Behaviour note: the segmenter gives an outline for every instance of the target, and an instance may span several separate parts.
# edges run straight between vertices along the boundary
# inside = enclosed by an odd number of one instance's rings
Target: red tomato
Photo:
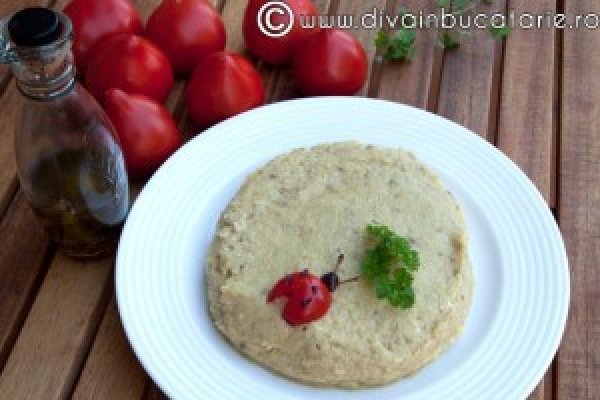
[[[149,18],[146,27],[146,36],[161,49],[170,60],[175,71],[182,74],[191,72],[201,59],[214,52],[220,51],[225,48],[226,34],[224,26],[220,16],[213,6],[205,0],[164,0]]]
[[[222,52],[218,52],[210,55],[201,61],[193,73],[186,90],[185,99],[189,115],[196,124],[205,127],[247,110],[264,104],[265,98],[265,92],[261,77],[253,66],[243,57],[237,54]]]
[[[293,62],[294,75],[300,90],[307,95],[352,95],[362,88],[365,82],[368,69],[368,63],[365,51],[361,44],[352,36],[340,30],[334,29],[324,29],[303,42],[295,51]]]
[[[99,42],[92,50],[92,54],[86,75],[86,85],[89,90],[97,99],[101,100],[106,90],[112,88],[118,88],[130,93],[143,94],[161,102],[165,100],[173,84],[173,72],[169,62],[165,55],[149,41],[139,36],[128,34],[119,34],[107,38]]]
[[[287,300],[282,312],[282,318],[291,325],[307,324],[324,316],[330,307],[331,303],[331,294],[321,279],[309,273],[307,269],[286,276],[278,281],[268,294],[267,300],[268,304],[284,296]]]
[[[141,19],[136,11],[128,0],[72,0],[63,11],[71,19],[73,26],[73,52],[76,65],[81,72],[85,73],[89,60],[89,49],[101,38],[111,34],[122,33],[141,34],[143,30]]]
[[[170,115],[163,105],[144,95],[134,95],[128,94],[119,89],[108,89],[105,94],[104,108],[115,128],[123,151],[129,175],[133,177],[143,178],[153,173],[181,144],[179,132],[175,123]]]
[[[264,28],[271,31],[268,27],[269,23],[276,27],[286,28],[292,22],[290,17],[282,7],[276,8],[268,6],[269,0],[249,0],[245,13],[243,23],[243,34],[246,46],[252,53],[269,63],[278,65],[290,62],[292,55],[293,47],[316,32],[317,28],[301,29],[301,16],[316,16],[318,11],[311,0],[286,0],[282,1],[289,6],[294,16],[292,28],[286,35],[279,37],[270,37],[261,31],[258,20],[261,7],[265,7],[261,20]],[[269,15],[269,7],[272,11]]]

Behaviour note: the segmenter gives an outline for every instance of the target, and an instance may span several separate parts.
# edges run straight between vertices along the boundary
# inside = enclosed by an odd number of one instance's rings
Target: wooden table
[[[418,38],[419,54],[412,63],[383,63],[375,57],[373,42],[374,31],[355,31],[373,61],[369,81],[360,94],[405,103],[438,113],[477,132],[512,158],[535,182],[559,222],[568,249],[572,281],[572,299],[567,331],[555,361],[531,399],[600,399],[600,312],[593,309],[600,306],[600,91],[600,31],[580,30],[515,30],[505,43],[490,38],[486,31],[476,31],[471,41],[450,52],[435,48],[435,31],[423,32]],[[140,367],[125,338],[116,309],[113,286],[113,260],[82,264],[65,259],[48,241],[23,198],[16,179],[13,149],[13,126],[19,97],[9,70],[3,65],[0,70],[0,366],[0,399],[51,399],[64,397],[110,399],[164,398]],[[599,0],[496,0],[491,7],[496,10],[512,9],[531,12],[562,11],[571,14],[600,11]],[[426,10],[432,8],[432,0],[395,1],[391,0],[318,0],[322,12],[359,14],[374,5],[394,10],[403,3]],[[299,96],[287,68],[273,68],[257,62],[271,102]],[[228,49],[245,52],[240,30],[245,0],[221,0],[216,6],[221,11],[228,30]],[[194,129],[186,117],[181,98],[184,82],[177,82],[167,103],[188,137]],[[66,0],[1,0],[0,15],[6,15],[25,5],[47,5],[61,9]],[[160,0],[137,0],[137,7],[146,18]]]

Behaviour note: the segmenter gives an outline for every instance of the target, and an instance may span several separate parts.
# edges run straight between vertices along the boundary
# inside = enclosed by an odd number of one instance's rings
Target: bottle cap
[[[61,26],[58,15],[53,11],[47,8],[41,7],[29,7],[21,10],[15,13],[8,22],[8,31],[12,41],[16,46],[35,47],[47,45],[57,40],[61,34]]]

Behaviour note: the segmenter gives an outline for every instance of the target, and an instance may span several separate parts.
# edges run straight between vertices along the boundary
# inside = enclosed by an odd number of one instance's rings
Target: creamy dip
[[[460,206],[438,177],[408,152],[344,142],[322,145],[309,149],[299,149],[275,159],[249,177],[222,215],[207,263],[208,291],[210,310],[214,323],[235,348],[257,362],[285,376],[313,385],[352,388],[384,384],[414,373],[434,359],[459,336],[470,306],[472,278],[467,249],[467,234]],[[372,284],[363,279],[343,285],[334,292],[331,307],[322,319],[302,326],[290,326],[280,316],[283,302],[267,304],[266,297],[273,284],[286,274],[306,268],[318,276],[331,270],[339,254],[345,254],[339,273],[341,280],[358,275],[367,240],[364,226],[374,221],[387,225],[397,233],[410,239],[420,256],[421,264],[413,283],[416,296],[415,306],[405,310],[392,307],[388,301],[377,299]]]

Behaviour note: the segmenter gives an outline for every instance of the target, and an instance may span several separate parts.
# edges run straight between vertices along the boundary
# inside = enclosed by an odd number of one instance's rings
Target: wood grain
[[[161,2],[161,0],[133,0],[132,2],[144,21],[147,21],[148,18],[155,9]]]
[[[54,260],[42,285],[0,378],[0,398],[13,399],[61,399],[69,394],[97,330],[99,321],[106,304],[110,278],[112,271],[112,261],[104,261],[85,263],[76,262],[59,255]]]
[[[149,380],[146,390],[145,394],[144,392],[143,400],[166,400],[167,396],[157,387],[157,385],[150,381]]]
[[[551,207],[555,206],[555,193],[552,193],[554,173],[553,156],[553,137],[557,128],[554,105],[555,76],[556,31],[552,29],[521,29],[515,28],[507,40],[505,51],[500,107],[498,121],[497,144],[499,148],[521,167],[533,181]],[[540,14],[556,11],[556,0],[540,0],[524,2],[512,0],[509,6],[518,13],[526,12]]]
[[[14,148],[15,122],[18,110],[23,102],[13,80],[0,99],[0,104],[2,104],[2,111],[0,114],[0,164],[3,168],[0,168],[0,217],[3,214],[17,190],[18,184],[16,173],[16,166],[14,154]]]
[[[146,374],[135,357],[126,338],[120,321],[114,297],[107,308],[102,322],[74,393],[73,399],[139,399],[143,395],[147,379]]]
[[[600,269],[598,265],[600,254],[600,82],[597,76],[600,66],[600,36],[597,30],[580,29],[568,29],[564,33],[563,62],[562,107],[560,138],[560,164],[558,213],[561,227],[570,259],[572,297],[567,328],[558,356],[557,399],[597,399],[600,394],[600,314],[597,309],[600,302]],[[573,0],[565,2],[565,12],[570,15],[593,13],[600,14],[600,3],[595,0]]]
[[[9,67],[6,65],[2,64],[1,66],[0,64],[0,96],[5,91],[12,77],[12,74]]]
[[[33,6],[46,6],[51,2],[47,0],[3,0],[0,3],[0,17],[8,16],[12,14],[16,11],[22,8]]]
[[[35,219],[23,196],[18,194],[13,202],[0,226],[0,277],[0,328],[0,372],[6,360],[32,302],[32,298],[44,275],[44,261],[48,248],[48,241],[46,235]]]
[[[445,50],[437,113],[450,119],[472,130],[493,143],[495,134],[498,92],[500,80],[502,49],[502,42],[493,38],[486,30],[478,29],[472,29],[472,34],[470,38],[465,39],[458,49]],[[492,14],[496,12],[504,12],[506,8],[506,0],[498,0],[487,6],[480,6],[477,11]]]
[[[437,98],[437,82],[439,78],[440,54],[435,48],[436,36],[435,31],[422,29],[418,31],[416,40],[417,56],[410,62],[399,61],[391,62],[385,62],[382,67],[378,94],[379,98],[390,100],[429,110]],[[427,0],[416,0],[410,3],[409,11],[416,14],[421,10],[428,12],[435,10],[434,2]],[[407,5],[404,0],[389,1],[388,12],[395,12],[399,10],[401,5]]]
[[[227,0],[224,4],[222,12],[222,17],[226,30],[227,35],[226,50],[245,55],[248,55],[244,44],[244,40],[242,32],[242,23],[244,15],[246,0]]]
[[[530,395],[527,400],[554,400],[554,391],[553,366],[551,366],[541,381]]]

